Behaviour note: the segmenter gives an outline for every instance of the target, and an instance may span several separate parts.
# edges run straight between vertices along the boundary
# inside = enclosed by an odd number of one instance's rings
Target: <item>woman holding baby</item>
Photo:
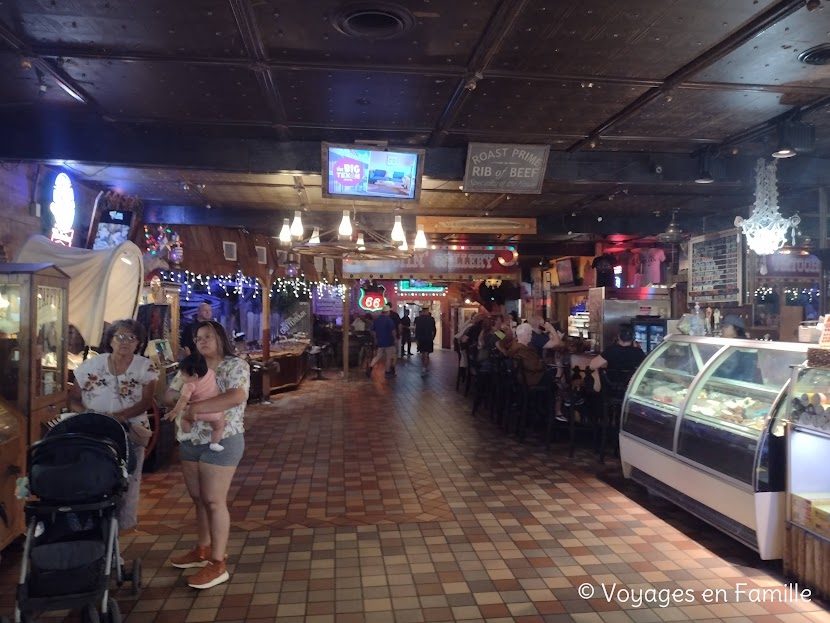
[[[215,376],[217,390],[214,397],[183,403],[164,417],[175,419],[179,410],[183,430],[192,429],[188,437],[180,443],[180,456],[183,473],[188,492],[196,506],[198,541],[196,549],[170,560],[174,567],[181,568],[202,567],[200,571],[188,578],[188,583],[192,588],[206,589],[227,581],[229,577],[225,561],[230,525],[227,497],[231,482],[244,451],[244,428],[243,421],[250,383],[250,370],[246,361],[236,356],[224,328],[216,321],[204,321],[197,326],[195,342],[197,350]],[[179,403],[185,379],[180,374],[173,381],[164,399],[170,406]],[[220,449],[211,449],[211,439],[214,429],[222,431]],[[224,429],[210,422],[216,412],[224,412]],[[207,378],[200,374],[199,379]]]

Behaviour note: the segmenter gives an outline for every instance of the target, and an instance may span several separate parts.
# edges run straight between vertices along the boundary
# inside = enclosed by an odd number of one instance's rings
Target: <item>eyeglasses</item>
[[[116,340],[122,343],[133,342],[137,341],[137,337],[133,335],[125,334],[117,334],[114,336]]]

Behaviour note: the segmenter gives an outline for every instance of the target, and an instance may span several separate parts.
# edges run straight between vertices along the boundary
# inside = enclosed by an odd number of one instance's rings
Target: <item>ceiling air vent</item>
[[[407,10],[396,5],[381,3],[369,3],[345,6],[332,19],[333,26],[343,34],[353,38],[377,40],[388,39],[398,36],[409,30],[416,23],[413,15]]]
[[[830,65],[830,44],[823,44],[804,51],[798,56],[798,60],[802,63],[809,65],[814,65],[819,66]]]

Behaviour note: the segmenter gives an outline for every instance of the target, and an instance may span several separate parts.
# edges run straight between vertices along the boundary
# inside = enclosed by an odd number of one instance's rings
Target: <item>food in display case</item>
[[[701,391],[695,404],[691,405],[690,412],[720,421],[747,427],[756,430],[761,430],[765,423],[765,419],[772,404],[748,396],[743,398],[736,397],[730,393],[726,393],[715,391]]]

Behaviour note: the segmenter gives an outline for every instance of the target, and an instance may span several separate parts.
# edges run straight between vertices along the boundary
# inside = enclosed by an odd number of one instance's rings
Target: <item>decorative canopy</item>
[[[98,250],[79,249],[56,244],[42,236],[32,236],[20,250],[14,261],[25,263],[52,263],[70,276],[68,309],[69,321],[80,333],[87,344],[97,344],[103,333],[104,323],[126,318],[135,318],[140,299],[143,282],[143,260],[141,250],[131,242],[125,242],[113,248]]]

